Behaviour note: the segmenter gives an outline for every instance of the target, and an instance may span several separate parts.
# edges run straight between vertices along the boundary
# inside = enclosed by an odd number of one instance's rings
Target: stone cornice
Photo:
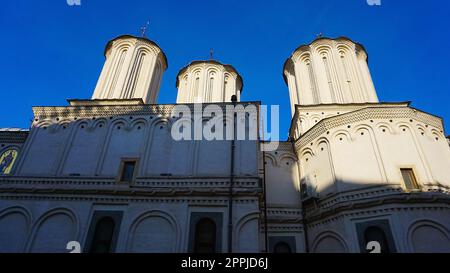
[[[108,177],[104,178],[94,177],[28,177],[6,176],[0,176],[0,185],[31,185],[35,186],[40,185],[56,185],[61,186],[65,185],[70,186],[97,186],[101,187],[106,186],[123,186],[115,182],[115,177]],[[167,188],[178,187],[183,188],[190,187],[229,187],[230,179],[229,177],[203,177],[199,176],[193,177],[188,176],[182,177],[166,177],[138,177],[131,187],[154,187]],[[238,176],[233,178],[235,187],[242,187],[259,188],[259,177],[244,177]]]
[[[52,187],[46,188],[38,187],[40,188],[28,187],[6,187],[0,186],[0,196],[4,194],[33,194],[56,195],[95,196],[108,196],[131,197],[228,197],[230,192],[228,188],[221,188],[217,189],[211,188],[199,188],[195,189],[183,188],[128,188],[96,189],[63,188],[56,188]],[[233,188],[233,197],[260,197],[262,194],[262,189]]]
[[[301,223],[302,221],[302,214],[301,209],[278,208],[277,208],[268,208],[267,211],[267,219],[268,223]],[[264,219],[264,214],[262,214],[260,218]]]
[[[444,208],[450,209],[450,195],[438,192],[418,192],[416,193],[401,193],[382,196],[374,196],[371,198],[364,198],[345,201],[340,202],[328,207],[322,207],[320,204],[320,200],[318,205],[311,205],[305,207],[306,213],[306,220],[310,223],[320,221],[329,218],[334,218],[343,213],[352,213],[358,210],[366,210],[373,209],[376,207],[388,205],[395,205],[401,209],[401,205],[426,207],[426,205],[437,206]]]
[[[300,223],[268,223],[267,231],[269,232],[278,233],[276,232],[284,233],[293,232],[291,233],[303,232],[303,225]],[[264,232],[265,230],[265,226],[263,225],[261,225],[261,232]]]
[[[27,131],[0,131],[0,143],[24,143],[26,140],[29,134],[29,132]]]
[[[103,118],[127,115],[134,116],[156,116],[171,117],[174,107],[181,104],[167,104],[165,105],[161,104],[153,105],[145,104],[143,105],[93,105],[71,106],[50,106],[46,107],[40,106],[33,107],[33,111],[35,119],[35,122],[45,119],[52,118],[68,119],[81,118]],[[227,105],[233,105],[230,103],[210,103],[208,104],[202,104],[202,109],[210,105],[217,105],[222,108],[225,115],[225,112]],[[259,105],[261,102],[241,102],[236,105],[238,106]],[[182,104],[190,108],[192,114],[196,109],[194,104]],[[238,108],[236,111],[240,111]]]
[[[84,201],[117,204],[123,203],[126,204],[131,202],[134,203],[187,203],[193,205],[219,205],[223,206],[227,205],[229,201],[228,197],[216,197],[212,198],[192,196],[188,197],[180,197],[174,196],[166,197],[144,196],[146,197],[134,196],[121,196],[117,195],[115,196],[83,195],[73,195],[43,194],[39,193],[31,194],[0,193],[0,200],[31,201],[49,201],[47,200],[56,201]],[[258,197],[235,197],[232,203],[241,204],[245,204],[258,202]]]
[[[229,196],[229,192],[230,178],[180,178],[176,179],[152,178],[144,178],[138,179],[131,185],[127,185],[116,183],[113,178],[44,178],[10,177],[0,177],[0,193],[31,194],[51,194],[74,195],[97,195],[163,197],[186,196]],[[250,196],[259,197],[262,193],[262,188],[260,187],[259,178],[255,177],[251,178],[244,178],[238,177],[234,179],[233,195],[237,197],[242,196]]]
[[[298,139],[296,141],[296,148],[299,149],[310,143],[328,131],[338,127],[363,121],[379,119],[410,119],[430,125],[443,132],[443,126],[442,119],[424,112],[408,107],[368,107],[348,113],[337,116],[323,119],[316,125],[309,130]]]

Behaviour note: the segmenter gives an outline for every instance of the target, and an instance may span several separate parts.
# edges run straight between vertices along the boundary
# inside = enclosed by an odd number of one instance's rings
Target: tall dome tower
[[[155,104],[158,96],[163,74],[168,66],[167,59],[164,53],[158,45],[147,38],[124,35],[111,40],[107,45],[105,51],[106,62],[105,63],[93,95],[92,99],[142,99],[145,104]]]
[[[207,61],[194,61],[179,71],[176,84],[178,91],[177,103],[195,103],[226,102],[230,102],[233,95],[237,96],[238,101],[240,101],[240,97],[243,87],[243,82],[241,77],[235,68],[230,65],[225,65],[213,60]]]
[[[342,37],[336,39],[322,38],[318,38],[310,44],[298,47],[286,61],[284,67],[284,78],[289,88],[292,113],[294,115],[296,105],[343,104],[373,103],[377,103],[378,99],[368,66],[368,56],[363,46],[347,38]]]

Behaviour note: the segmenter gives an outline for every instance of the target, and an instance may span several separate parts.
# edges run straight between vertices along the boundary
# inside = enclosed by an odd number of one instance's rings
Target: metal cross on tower
[[[141,37],[147,38],[146,33],[149,27],[150,23],[150,21],[147,21],[146,25],[142,26],[140,30],[141,30]]]

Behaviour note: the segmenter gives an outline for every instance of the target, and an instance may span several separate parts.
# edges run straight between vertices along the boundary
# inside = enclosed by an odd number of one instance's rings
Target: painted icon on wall
[[[17,158],[18,154],[19,153],[15,150],[12,149],[8,150],[7,150],[1,154],[0,159],[0,175],[7,175],[11,173],[13,166]]]

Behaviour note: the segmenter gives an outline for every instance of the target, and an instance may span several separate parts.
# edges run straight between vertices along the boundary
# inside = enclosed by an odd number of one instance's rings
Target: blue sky
[[[208,58],[210,48],[214,48],[215,58],[224,63],[232,64],[241,73],[245,85],[241,100],[260,101],[264,104],[278,104],[281,108],[281,138],[286,139],[290,121],[290,111],[288,91],[282,77],[282,65],[297,46],[310,42],[321,32],[330,37],[347,36],[363,44],[369,53],[369,64],[380,101],[413,101],[413,106],[444,118],[448,135],[450,127],[450,53],[450,5],[449,1],[383,0],[380,7],[368,6],[365,0],[295,0],[285,1],[229,0],[225,1],[203,0],[179,1],[163,0],[157,1],[81,0],[82,5],[78,7],[67,6],[66,0],[16,0],[2,2],[0,10],[0,50],[2,54],[0,69],[0,127],[15,127],[28,128],[32,117],[31,106],[66,105],[66,98],[90,98],[104,62],[103,50],[108,40],[122,34],[139,34],[139,28],[150,18],[149,38],[158,43],[168,56],[169,65],[160,92],[159,103],[173,103],[176,99],[175,79],[179,70],[191,61]]]

